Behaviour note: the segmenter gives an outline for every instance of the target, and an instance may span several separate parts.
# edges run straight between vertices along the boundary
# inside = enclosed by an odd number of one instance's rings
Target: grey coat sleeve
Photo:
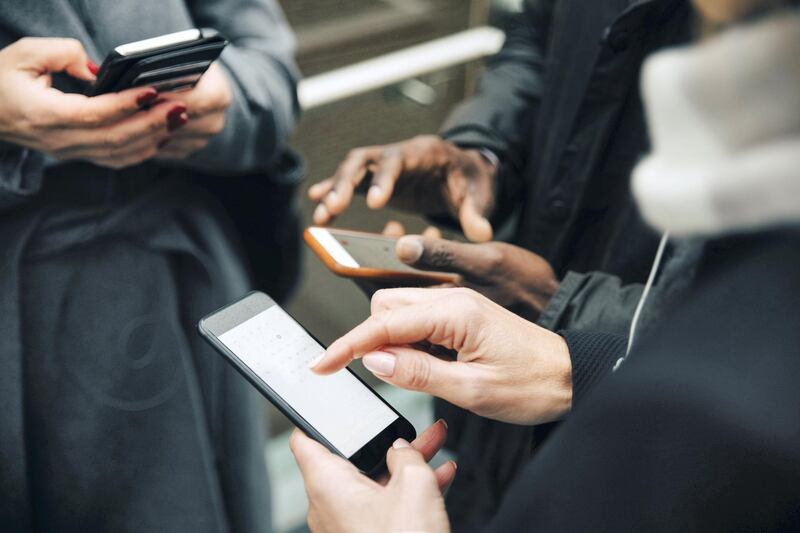
[[[40,190],[44,163],[43,155],[33,152],[16,145],[0,142],[0,212],[13,207],[35,195]]]
[[[568,272],[563,280],[559,289],[545,308],[538,321],[539,325],[552,331],[565,330],[587,330],[627,336],[633,315],[643,290],[643,284],[624,284],[618,277],[600,272],[592,272],[584,274]]]
[[[475,95],[457,107],[443,127],[443,137],[461,146],[488,148],[496,154],[505,166],[510,166],[519,175],[527,157],[532,126],[542,92],[545,58],[553,1],[527,0],[522,13],[512,19],[506,29],[506,40],[500,52],[489,60],[477,87]]]
[[[202,170],[223,174],[233,174],[267,170],[285,148],[299,112],[296,91],[299,73],[294,61],[295,39],[278,4],[273,0],[193,0],[188,3],[195,25],[216,28],[231,42],[221,56],[221,63],[229,75],[234,96],[232,104],[227,113],[225,130],[211,141],[208,147],[192,156],[187,163]]]

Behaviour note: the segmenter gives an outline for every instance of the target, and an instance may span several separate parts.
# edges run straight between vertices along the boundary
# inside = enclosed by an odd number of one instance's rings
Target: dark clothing
[[[641,222],[629,192],[630,171],[649,146],[637,82],[644,58],[655,50],[689,40],[691,9],[686,0],[605,0],[592,2],[527,0],[522,13],[511,22],[503,50],[489,62],[475,96],[460,106],[445,126],[443,136],[461,146],[489,148],[501,159],[498,214],[512,213],[516,202],[522,201],[513,242],[546,257],[564,282],[545,310],[539,322],[552,330],[585,328],[619,334],[626,332],[642,286],[647,276],[659,237]],[[438,409],[454,428],[447,443],[464,465],[448,497],[449,514],[455,530],[480,530],[503,491],[540,441],[545,440],[550,426],[535,429],[496,423],[447,407]]]
[[[800,522],[800,386],[800,332],[796,311],[800,303],[800,232],[785,232],[716,242],[708,246],[689,294],[663,316],[657,328],[635,347],[626,363],[604,381],[568,417],[512,486],[491,531],[796,531]]]
[[[15,145],[0,143],[0,241],[5,246],[0,267],[0,400],[0,522],[4,531],[122,531],[262,532],[271,530],[270,498],[264,454],[265,437],[263,400],[196,335],[197,319],[251,290],[235,223],[263,231],[260,258],[282,259],[296,249],[291,193],[299,177],[295,160],[285,151],[296,108],[292,37],[276,4],[268,0],[142,0],[110,3],[97,0],[29,0],[4,3],[0,15],[0,47],[26,35],[79,38],[95,62],[120,43],[199,26],[217,27],[231,42],[221,59],[234,95],[223,132],[189,160],[168,165],[149,163],[118,172],[82,163],[60,164]],[[55,84],[66,91],[80,88],[63,76]],[[290,285],[293,275],[272,281],[272,287]]]

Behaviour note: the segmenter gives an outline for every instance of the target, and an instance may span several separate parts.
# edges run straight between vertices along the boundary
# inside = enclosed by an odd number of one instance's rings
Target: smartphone
[[[283,309],[264,293],[253,292],[236,302],[202,319],[198,326],[200,334],[262,394],[298,427],[333,452],[349,460],[362,472],[373,477],[384,470],[386,453],[396,439],[401,438],[411,441],[416,437],[413,425],[348,368],[329,376],[319,376],[310,371],[309,364],[324,353],[324,347]]]
[[[211,64],[219,57],[228,42],[216,30],[204,28],[187,30],[118,46],[104,60],[97,75],[97,80],[87,93],[92,96],[143,86],[153,87],[160,92],[169,92],[193,88]]]
[[[304,239],[309,246],[322,260],[327,267],[339,276],[389,282],[405,282],[420,285],[433,285],[460,282],[458,274],[426,271],[416,269],[402,262],[395,254],[396,238],[376,234],[320,227],[308,227],[304,233]]]

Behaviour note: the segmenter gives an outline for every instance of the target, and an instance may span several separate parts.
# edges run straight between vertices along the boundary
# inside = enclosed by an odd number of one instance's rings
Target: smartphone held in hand
[[[310,227],[305,230],[304,235],[305,241],[331,271],[342,277],[387,282],[400,282],[418,285],[458,284],[460,278],[457,274],[442,272],[423,271],[405,264],[395,254],[396,238],[377,234],[321,227]]]
[[[189,89],[195,86],[207,69],[220,55],[227,44],[227,40],[214,29],[204,28],[187,30],[118,46],[104,60],[97,75],[97,80],[88,93],[92,96],[119,91],[136,87],[152,87],[161,92],[168,92]]]
[[[348,368],[330,376],[320,376],[310,371],[310,364],[325,353],[325,348],[265,293],[255,292],[201,320],[198,327],[201,335],[263,395],[304,432],[338,455],[346,458],[367,475],[374,476],[384,471],[386,453],[396,439],[401,438],[411,441],[416,437],[413,426]]]

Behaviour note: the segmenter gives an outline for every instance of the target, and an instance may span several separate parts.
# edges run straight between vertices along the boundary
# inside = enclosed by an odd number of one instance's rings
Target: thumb
[[[401,261],[414,267],[423,270],[451,272],[468,276],[479,274],[491,268],[495,250],[488,247],[491,245],[463,243],[442,239],[426,238],[418,236],[404,236],[398,240],[395,249],[396,254]]]
[[[24,38],[16,43],[19,47],[22,68],[35,71],[40,75],[55,72],[66,72],[70,75],[81,80],[90,81],[94,80],[95,76],[89,68],[89,58],[82,44],[77,39],[59,38]]]
[[[473,390],[469,386],[471,371],[466,363],[457,361],[444,361],[424,352],[410,348],[388,347],[380,351],[372,352],[363,356],[362,362],[367,369],[380,379],[401,388],[414,391],[425,392],[446,400],[458,406],[468,408],[467,391]]]
[[[493,230],[491,224],[478,207],[473,196],[467,193],[459,209],[458,217],[464,233],[469,240],[476,242],[482,242],[491,241],[493,234]]]

